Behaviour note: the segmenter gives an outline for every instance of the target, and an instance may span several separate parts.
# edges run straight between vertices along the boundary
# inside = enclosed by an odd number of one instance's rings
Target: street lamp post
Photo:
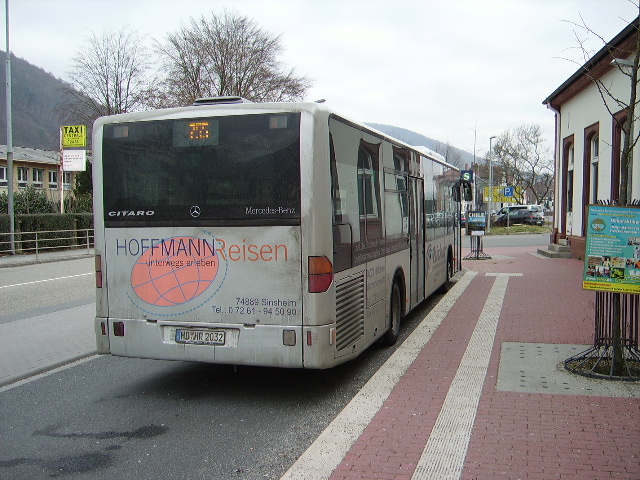
[[[7,193],[9,221],[9,234],[10,254],[15,255],[15,223],[14,206],[13,183],[13,167],[12,122],[11,78],[11,64],[10,59],[11,57],[9,45],[9,0],[5,0],[6,42],[5,76],[6,108],[6,148],[7,170]]]
[[[492,153],[492,140],[498,137],[495,136],[490,136],[489,161],[489,195],[488,208],[487,229],[487,233],[490,233],[491,229],[491,217],[493,206],[493,176]]]

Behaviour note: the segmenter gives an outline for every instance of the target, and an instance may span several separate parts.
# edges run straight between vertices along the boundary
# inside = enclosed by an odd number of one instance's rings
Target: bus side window
[[[387,168],[384,169],[385,211],[384,213],[385,227],[385,232],[387,240],[394,239],[405,239],[409,232],[409,212],[408,189],[408,168],[410,153],[408,150],[393,146],[393,169]]]
[[[436,226],[437,221],[436,216],[436,198],[435,181],[433,167],[433,163],[425,160],[422,164],[423,168],[424,182],[424,213],[426,217],[427,234],[427,238],[431,239],[434,235],[433,230]]]
[[[334,268],[337,273],[353,266],[353,244],[361,239],[358,222],[358,203],[355,197],[356,169],[355,160],[351,165],[339,161],[350,157],[342,154],[344,150],[340,149],[341,154],[337,154],[334,136],[330,134],[329,139],[331,186],[333,213]]]
[[[362,132],[341,122],[331,119],[329,125],[329,144],[331,182],[333,210],[334,266],[337,272],[366,261],[367,242],[383,238],[384,228],[382,224],[380,153],[381,143],[369,143],[363,139]]]
[[[380,206],[380,193],[379,156],[380,144],[373,144],[360,140],[358,152],[358,196],[359,202],[360,224],[365,233],[366,242],[377,239],[382,237],[382,226]]]
[[[333,209],[333,223],[342,223],[343,201],[340,190],[338,170],[333,135],[330,133],[329,138],[330,164],[331,174],[331,194]]]

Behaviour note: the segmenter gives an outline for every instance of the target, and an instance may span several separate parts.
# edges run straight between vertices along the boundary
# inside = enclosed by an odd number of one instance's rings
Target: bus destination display
[[[219,129],[218,120],[214,119],[189,119],[185,120],[179,120],[174,122],[173,141],[173,147],[213,146],[218,145],[219,135]]]

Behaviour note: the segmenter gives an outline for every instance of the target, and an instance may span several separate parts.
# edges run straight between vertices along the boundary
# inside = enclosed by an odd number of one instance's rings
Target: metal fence
[[[35,254],[37,259],[39,254],[49,251],[55,251],[86,248],[88,254],[94,245],[94,229],[75,229],[71,230],[42,231],[34,232],[14,232],[14,249],[16,254]],[[11,233],[0,233],[0,255],[9,255],[12,253],[11,246]]]

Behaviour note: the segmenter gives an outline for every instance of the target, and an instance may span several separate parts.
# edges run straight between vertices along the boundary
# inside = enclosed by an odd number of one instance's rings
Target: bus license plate
[[[225,331],[218,331],[198,329],[176,329],[175,340],[177,343],[190,344],[213,345],[225,345]]]

